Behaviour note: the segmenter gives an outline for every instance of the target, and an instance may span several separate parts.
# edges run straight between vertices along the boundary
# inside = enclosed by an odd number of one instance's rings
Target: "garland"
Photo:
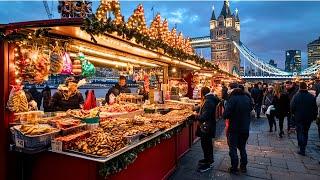
[[[162,39],[158,38],[157,39],[153,39],[146,35],[144,35],[134,29],[128,28],[126,24],[122,23],[123,24],[117,24],[113,23],[112,19],[108,18],[105,23],[101,23],[95,16],[84,19],[84,22],[80,29],[89,33],[93,42],[98,43],[93,36],[104,35],[106,32],[110,34],[116,32],[119,37],[120,35],[123,39],[130,40],[134,38],[137,44],[142,44],[145,48],[153,50],[158,50],[159,48],[163,50],[164,54],[167,54],[181,61],[188,59],[193,61],[205,68],[216,70],[220,73],[226,73],[221,70],[218,66],[196,55],[192,55],[184,52],[183,50],[172,47],[165,43]]]
[[[133,163],[136,159],[137,158],[139,153],[143,152],[144,150],[155,146],[159,144],[163,140],[169,139],[175,135],[179,133],[186,127],[190,125],[194,122],[194,119],[190,118],[186,118],[188,119],[182,124],[164,133],[159,136],[148,141],[120,155],[101,165],[99,173],[101,176],[106,177],[109,175],[117,173],[124,169],[126,169],[128,165]]]

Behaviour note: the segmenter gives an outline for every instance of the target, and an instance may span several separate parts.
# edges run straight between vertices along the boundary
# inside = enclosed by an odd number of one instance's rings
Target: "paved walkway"
[[[215,150],[214,153],[215,160],[213,169],[203,173],[196,172],[198,159],[202,159],[202,152],[199,140],[192,148],[180,161],[177,170],[170,178],[172,180],[187,180],[192,179],[196,180],[209,179],[243,179],[247,180],[258,179],[277,179],[284,180],[288,179],[307,180],[320,180],[320,166],[318,162],[320,159],[320,148],[315,145],[319,143],[319,141],[316,124],[314,122],[309,132],[309,140],[306,152],[307,156],[305,157],[301,156],[296,153],[298,149],[297,146],[296,133],[289,136],[285,134],[284,138],[280,139],[277,133],[273,132],[273,133],[268,132],[268,124],[267,119],[263,118],[259,120],[254,120],[251,124],[251,129],[247,147],[248,159],[247,173],[237,176],[228,174],[227,170],[230,165],[230,159],[228,153],[228,148],[225,135],[223,131],[223,123],[219,123],[220,129],[219,127],[220,136],[215,140],[214,145]]]

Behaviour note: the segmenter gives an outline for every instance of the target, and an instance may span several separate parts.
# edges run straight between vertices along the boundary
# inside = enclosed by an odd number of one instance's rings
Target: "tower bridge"
[[[320,63],[316,64],[305,69],[298,73],[287,72],[273,66],[272,66],[265,62],[254,53],[240,41],[240,20],[237,8],[234,13],[231,12],[230,7],[229,1],[225,0],[219,16],[216,18],[215,14],[215,10],[213,9],[210,21],[210,36],[197,37],[191,38],[191,44],[195,49],[206,48],[211,48],[211,61],[216,64],[222,69],[230,73],[235,74],[239,74],[240,68],[240,53],[244,58],[244,72],[246,62],[252,65],[257,69],[261,70],[264,74],[268,74],[268,76],[245,76],[245,75],[241,77],[248,80],[267,79],[282,80],[293,79],[298,77],[301,79],[309,79],[319,71],[320,67]]]

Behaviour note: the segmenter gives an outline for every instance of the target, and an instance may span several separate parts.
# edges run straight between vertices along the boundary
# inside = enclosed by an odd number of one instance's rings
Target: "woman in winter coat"
[[[279,120],[279,126],[280,130],[279,137],[282,138],[284,134],[283,128],[284,118],[288,116],[290,111],[290,102],[288,94],[283,92],[279,84],[276,84],[274,90],[275,88],[275,94],[272,105],[273,104],[275,108],[275,115]]]
[[[277,131],[277,128],[275,118],[275,110],[273,104],[272,105],[275,94],[274,96],[274,90],[273,86],[269,86],[264,96],[263,101],[262,109],[265,114],[266,114],[269,124],[270,129],[269,132],[273,132],[273,124],[275,128],[275,131]]]

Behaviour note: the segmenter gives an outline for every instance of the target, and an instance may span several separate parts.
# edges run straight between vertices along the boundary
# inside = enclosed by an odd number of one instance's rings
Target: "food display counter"
[[[92,152],[81,152],[63,147],[64,143],[58,143],[59,139],[78,134],[85,133],[87,130],[82,130],[70,135],[58,137],[52,140],[51,145],[48,149],[48,151],[36,152],[32,162],[28,162],[33,168],[28,170],[27,174],[29,174],[31,179],[43,179],[43,177],[54,169],[56,172],[45,179],[66,179],[69,174],[73,174],[72,178],[81,179],[102,179],[105,177],[112,179],[126,179],[133,176],[140,179],[163,179],[169,176],[172,172],[177,164],[178,159],[185,153],[186,153],[192,144],[192,128],[193,120],[189,117],[193,111],[185,110],[173,110],[167,114],[169,115],[149,114],[144,113],[133,118],[122,118],[117,117],[112,121],[119,121],[124,120],[128,123],[135,120],[139,122],[137,127],[143,126],[142,120],[144,116],[144,123],[149,123],[150,120],[154,123],[162,121],[161,118],[165,118],[169,123],[173,118],[169,119],[166,117],[172,117],[174,113],[179,120],[173,122],[169,125],[146,135],[140,135],[139,139],[132,142],[127,142],[124,146],[105,156],[101,156],[93,155]],[[112,122],[104,122],[100,122],[100,127],[89,131],[93,137],[97,131],[101,133],[103,127],[106,132]],[[20,147],[14,147],[16,151],[27,153]],[[81,139],[80,144],[87,139]],[[64,172],[67,168],[68,175]],[[155,120],[155,116],[161,119]],[[114,122],[114,124],[124,124]],[[107,123],[108,127],[103,126]],[[154,117],[149,119],[145,117]],[[131,127],[127,128],[129,132]],[[70,141],[66,143],[72,144]]]

